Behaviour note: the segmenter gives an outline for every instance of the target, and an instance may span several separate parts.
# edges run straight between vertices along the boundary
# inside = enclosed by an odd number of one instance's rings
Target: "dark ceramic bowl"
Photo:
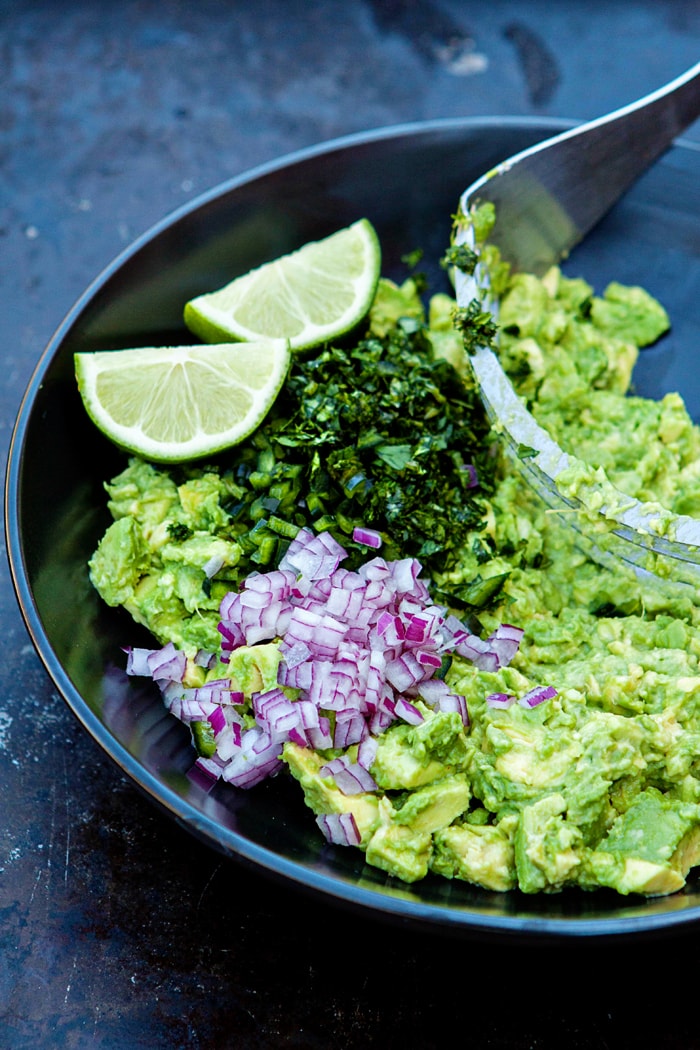
[[[365,865],[359,851],[325,846],[295,784],[281,777],[247,793],[220,784],[209,795],[186,776],[192,762],[188,731],[166,713],[156,692],[124,677],[121,645],[144,642],[126,614],[104,607],[88,582],[86,563],[108,521],[102,484],[122,467],[123,458],[87,421],[73,379],[72,356],[74,351],[187,341],[180,317],[185,300],[261,263],[366,215],[376,226],[383,246],[385,275],[402,275],[401,256],[422,246],[434,291],[446,280],[438,262],[449,240],[451,220],[464,187],[497,162],[568,125],[553,120],[441,120],[380,130],[300,152],[219,187],[164,220],[127,250],[96,280],[64,321],[41,358],[21,406],[10,452],[6,493],[6,527],[12,576],[28,630],[52,680],[84,727],[141,790],[205,843],[308,890],[376,915],[447,932],[538,937],[627,935],[667,930],[700,919],[700,881],[692,878],[686,891],[661,900],[624,899],[603,891],[530,897],[518,893],[498,894],[432,877],[410,888]],[[680,143],[644,178],[569,261],[568,270],[585,276],[600,289],[611,279],[645,285],[667,305],[675,329],[657,348],[645,353],[636,374],[639,391],[653,396],[680,387],[697,419],[700,414],[699,370],[694,357],[700,344],[700,150]]]

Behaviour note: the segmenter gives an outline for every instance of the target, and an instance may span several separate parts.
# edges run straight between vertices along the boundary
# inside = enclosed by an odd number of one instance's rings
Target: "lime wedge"
[[[292,357],[286,340],[268,340],[242,344],[229,342],[221,345],[146,348],[78,353],[74,355],[76,379],[85,408],[97,427],[121,448],[156,462],[172,463],[209,456],[239,443],[259,425],[272,405],[286,377]]]
[[[288,340],[292,349],[303,349],[329,341],[352,329],[369,311],[379,278],[381,253],[377,235],[369,220],[362,219],[324,239],[308,243],[298,250],[238,277],[221,289],[198,296],[187,303],[184,312],[185,323],[191,331],[206,342],[283,338]]]

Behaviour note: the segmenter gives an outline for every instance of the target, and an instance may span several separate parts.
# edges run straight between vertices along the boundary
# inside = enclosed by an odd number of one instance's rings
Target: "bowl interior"
[[[442,121],[380,131],[304,152],[220,187],[162,222],[108,268],[64,321],[40,362],[19,413],[8,465],[6,520],[12,574],[27,625],[45,665],[65,699],[93,737],[149,797],[212,846],[344,903],[369,908],[383,915],[455,932],[498,931],[509,934],[623,934],[667,928],[700,916],[700,886],[693,880],[682,894],[652,901],[624,900],[610,893],[568,893],[540,898],[488,893],[463,884],[430,878],[410,888],[365,865],[359,852],[324,845],[295,785],[281,778],[246,793],[223,785],[208,793],[187,776],[192,760],[188,731],[166,713],[156,692],[124,676],[122,646],[149,642],[126,614],[104,607],[88,581],[86,563],[108,521],[102,485],[123,466],[124,457],[96,432],[83,411],[73,377],[72,356],[75,351],[190,341],[181,321],[183,302],[258,264],[366,215],[376,226],[383,246],[384,274],[402,278],[402,256],[421,247],[431,289],[448,288],[439,260],[450,239],[451,217],[466,186],[495,163],[566,126],[559,122],[511,120]],[[690,359],[700,336],[700,150],[680,144],[649,172],[567,262],[566,271],[583,275],[600,290],[612,279],[646,286],[666,304],[675,326],[657,347],[645,351],[636,372],[637,391],[653,397],[680,388],[695,418],[700,418],[700,373]]]

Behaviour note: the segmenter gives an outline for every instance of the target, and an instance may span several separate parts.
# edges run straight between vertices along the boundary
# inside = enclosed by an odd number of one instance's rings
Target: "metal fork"
[[[505,161],[471,185],[462,196],[462,211],[467,212],[478,199],[492,201],[496,209],[496,224],[490,238],[514,269],[540,274],[563,259],[637,179],[700,114],[700,62],[667,85],[629,105],[530,147]]]
[[[666,86],[610,114],[567,131],[514,155],[475,182],[462,195],[454,241],[476,249],[470,215],[477,202],[492,201],[496,209],[496,223],[489,238],[515,270],[540,274],[563,259],[638,178],[700,114],[700,62]],[[526,477],[552,511],[565,514],[578,533],[578,542],[595,558],[616,569],[621,558],[638,573],[656,573],[683,586],[700,587],[700,520],[646,505],[595,479],[579,484],[575,495],[558,477],[575,463],[539,425],[516,394],[494,351],[482,346],[471,353],[471,363],[486,409],[506,438],[510,450]],[[473,274],[455,270],[455,288],[458,304],[466,308],[476,297],[497,315],[497,303],[492,300],[485,268],[478,264]]]

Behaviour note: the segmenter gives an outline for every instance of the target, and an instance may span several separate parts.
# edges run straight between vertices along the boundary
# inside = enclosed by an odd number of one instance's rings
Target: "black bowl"
[[[96,280],[64,321],[41,358],[21,406],[10,451],[6,490],[6,525],[11,571],[27,627],[47,670],[73,712],[112,759],[153,801],[208,845],[335,901],[403,922],[454,933],[548,936],[621,936],[672,929],[700,918],[700,883],[693,878],[685,892],[658,900],[624,899],[606,891],[530,897],[517,893],[497,894],[435,877],[409,887],[365,865],[359,851],[330,847],[323,842],[295,784],[280,778],[246,793],[222,784],[209,793],[187,777],[192,760],[188,731],[165,712],[157,692],[125,678],[121,646],[143,640],[126,614],[104,607],[88,582],[86,563],[108,521],[102,484],[123,466],[123,457],[95,430],[83,411],[73,376],[74,351],[187,341],[181,318],[185,300],[261,263],[366,215],[376,226],[383,246],[385,275],[402,276],[402,255],[422,247],[434,291],[446,281],[438,261],[449,241],[451,219],[464,188],[497,162],[569,125],[554,120],[440,120],[374,131],[306,150],[220,186],[164,220],[127,250]],[[654,397],[680,387],[696,417],[700,412],[700,396],[691,355],[700,339],[700,150],[679,143],[654,167],[575,254],[568,267],[601,287],[610,279],[645,285],[667,305],[675,322],[672,334],[644,357],[637,371],[638,390]]]

